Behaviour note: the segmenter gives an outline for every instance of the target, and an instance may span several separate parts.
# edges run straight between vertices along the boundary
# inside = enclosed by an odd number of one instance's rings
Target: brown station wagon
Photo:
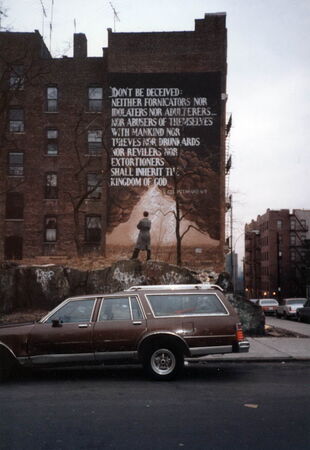
[[[196,358],[211,354],[221,354],[235,352],[249,352],[249,343],[245,339],[235,310],[218,286],[203,284],[198,285],[134,286],[120,293],[83,296],[68,298],[38,322],[26,324],[4,325],[0,327],[0,378],[7,378],[15,366],[35,367],[33,366],[79,365],[140,362],[152,378],[165,380],[174,378],[184,365],[184,358]]]

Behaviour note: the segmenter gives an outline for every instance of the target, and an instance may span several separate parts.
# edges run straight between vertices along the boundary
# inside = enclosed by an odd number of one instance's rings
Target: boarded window
[[[22,193],[16,192],[8,192],[6,196],[6,219],[12,219],[10,220],[19,219],[23,219],[24,213],[24,196]]]
[[[22,237],[18,236],[9,236],[5,238],[5,245],[4,243],[5,251],[5,259],[8,260],[19,260],[23,258],[23,241]]]

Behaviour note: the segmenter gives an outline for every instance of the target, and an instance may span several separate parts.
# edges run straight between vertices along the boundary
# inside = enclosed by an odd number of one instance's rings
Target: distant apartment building
[[[310,210],[295,209],[291,213],[288,209],[274,210],[268,209],[265,214],[259,216],[250,223],[245,225],[245,244],[244,275],[245,289],[248,298],[255,298],[272,297],[280,299],[287,297],[305,296],[309,278]]]
[[[188,259],[223,270],[224,266],[226,88],[226,13],[215,13],[196,20],[194,30],[180,32],[119,33],[108,30],[108,44],[101,57],[88,57],[87,40],[83,33],[74,34],[73,57],[53,58],[38,31],[32,33],[0,31],[0,260],[83,255],[97,256],[131,254],[136,238],[136,225],[144,210],[148,210],[152,219],[153,256],[167,261],[175,253],[176,241],[174,215],[167,213],[175,211],[177,201],[182,233],[186,231],[182,244],[186,249]],[[183,173],[176,179],[175,163],[180,160]]]

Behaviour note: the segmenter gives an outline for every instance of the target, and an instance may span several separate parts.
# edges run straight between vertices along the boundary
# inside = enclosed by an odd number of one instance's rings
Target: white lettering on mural
[[[110,86],[111,112],[111,137],[112,149],[110,186],[149,186],[153,184],[160,186],[167,186],[167,178],[173,176],[175,169],[167,166],[165,157],[177,157],[182,148],[193,148],[198,152],[201,146],[201,138],[198,131],[201,127],[210,127],[214,125],[217,114],[209,102],[207,97],[194,97],[183,95],[183,91],[176,87],[120,87]],[[189,137],[184,131],[188,127],[193,127]]]

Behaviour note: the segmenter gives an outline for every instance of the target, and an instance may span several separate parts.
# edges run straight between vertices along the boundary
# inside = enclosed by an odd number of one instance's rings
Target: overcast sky
[[[233,114],[233,126],[231,131],[230,146],[233,162],[229,183],[233,195],[234,229],[234,240],[238,252],[243,256],[243,236],[244,224],[264,213],[267,208],[276,209],[310,208],[310,123],[309,110],[310,86],[310,0],[111,0],[120,20],[116,22],[116,32],[167,31],[194,30],[194,20],[210,12],[226,12],[228,35],[228,97],[227,111]],[[107,28],[114,28],[113,12],[109,0],[54,0],[53,17],[52,50],[53,56],[72,55],[72,38],[76,21],[76,32],[83,32],[88,36],[88,56],[102,55],[102,47],[107,46]],[[37,28],[44,36],[48,48],[50,44],[49,25],[53,0],[0,0],[8,17],[2,19],[2,26],[9,26],[12,31],[32,31]],[[48,17],[43,21],[41,2]]]

